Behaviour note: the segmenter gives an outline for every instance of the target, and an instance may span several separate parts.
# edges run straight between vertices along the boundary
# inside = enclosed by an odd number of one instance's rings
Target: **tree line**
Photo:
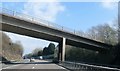
[[[112,25],[110,25],[106,23],[105,24],[101,24],[96,26],[91,27],[86,33],[85,31],[83,36],[88,38],[94,40],[105,43],[113,45],[116,45],[118,42],[118,23],[116,22]],[[83,33],[82,32],[82,34],[83,34]]]
[[[89,63],[93,64],[106,65],[116,65],[120,66],[120,44],[118,44],[118,40],[119,41],[118,38],[119,37],[118,34],[118,23],[116,22],[115,21],[113,26],[112,26],[108,24],[107,23],[91,27],[91,29],[89,29],[85,34],[85,32],[80,35],[86,37],[87,37],[87,38],[101,42],[115,46],[113,47],[108,51],[104,52],[102,52],[94,51],[82,48],[80,47],[82,46],[76,47],[68,45],[66,47],[66,52],[65,56],[67,61],[73,61],[78,62]]]
[[[55,45],[54,43],[51,43],[47,46],[49,47],[44,47],[43,49],[39,48],[35,48],[32,52],[32,53],[27,54],[23,57],[31,58],[33,57],[36,58],[34,57],[45,56],[52,55],[52,58],[54,58]]]

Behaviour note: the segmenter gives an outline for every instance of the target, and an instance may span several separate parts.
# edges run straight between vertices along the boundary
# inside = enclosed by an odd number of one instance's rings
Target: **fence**
[[[46,20],[44,20],[40,18],[36,18],[25,14],[14,11],[4,8],[2,8],[0,12],[0,13],[9,15],[14,17],[28,21],[35,22],[37,24],[44,25],[45,26],[54,28],[60,30],[68,32],[73,34],[78,35],[78,33],[79,31],[74,30],[60,25],[50,22]],[[0,6],[0,8],[1,8],[1,7]],[[80,33],[79,32],[79,34],[80,34]]]

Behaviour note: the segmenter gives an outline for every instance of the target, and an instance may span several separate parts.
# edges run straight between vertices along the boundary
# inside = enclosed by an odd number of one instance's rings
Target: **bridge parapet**
[[[32,22],[36,24],[41,25],[52,28],[66,32],[73,34],[78,36],[83,37],[90,39],[90,38],[87,37],[81,34],[81,32],[74,29],[71,29],[57,24],[46,20],[42,19],[42,17],[39,18],[35,17],[25,14],[11,10],[5,8],[1,8],[0,6],[0,14],[8,15],[12,17],[13,17],[27,21]],[[94,40],[100,42],[100,41],[93,39],[91,40]]]
[[[56,29],[65,31],[70,33],[75,34],[76,31],[77,35],[79,31],[74,30],[60,25],[54,23],[40,18],[43,18],[41,17],[37,18],[39,17],[34,17],[29,15],[18,12],[4,8],[2,8],[0,7],[1,8],[0,11],[1,14],[5,14],[11,16],[21,19],[26,20],[31,22],[35,22],[35,23],[49,27],[55,28]]]

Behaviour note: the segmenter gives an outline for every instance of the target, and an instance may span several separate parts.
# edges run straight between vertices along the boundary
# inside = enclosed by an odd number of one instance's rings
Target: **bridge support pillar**
[[[120,2],[118,2],[118,43],[120,46]]]
[[[59,47],[58,60],[61,61],[65,61],[65,50],[66,42],[66,38],[63,37],[62,41],[59,43]]]

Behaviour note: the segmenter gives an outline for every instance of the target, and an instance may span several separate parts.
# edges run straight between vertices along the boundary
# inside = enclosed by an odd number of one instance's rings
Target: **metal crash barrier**
[[[105,67],[103,66],[92,65],[80,63],[70,62],[66,61],[64,62],[60,62],[59,65],[64,67],[72,71],[120,71],[120,69],[116,68]]]

